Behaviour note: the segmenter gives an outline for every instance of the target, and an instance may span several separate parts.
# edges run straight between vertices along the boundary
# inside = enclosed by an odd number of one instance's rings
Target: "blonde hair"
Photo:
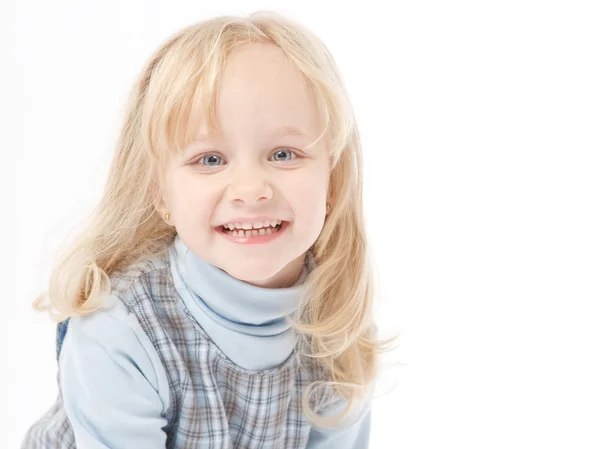
[[[200,117],[205,117],[211,129],[218,130],[215,107],[221,75],[230,52],[237,45],[254,42],[265,42],[277,45],[304,76],[316,95],[319,110],[325,125],[331,168],[330,193],[334,201],[321,233],[311,249],[316,264],[306,280],[297,321],[292,324],[307,345],[307,354],[323,371],[324,379],[317,379],[303,392],[303,409],[312,422],[322,426],[336,424],[346,417],[355,401],[365,399],[378,374],[378,356],[387,350],[393,339],[377,340],[374,322],[375,274],[366,235],[362,199],[362,152],[357,125],[337,67],[325,45],[312,33],[298,24],[273,12],[259,11],[245,17],[223,16],[203,21],[183,29],[166,41],[149,59],[131,93],[124,121],[102,198],[84,230],[59,260],[51,274],[47,296],[41,294],[33,304],[37,310],[47,311],[57,321],[90,313],[101,307],[111,288],[110,275],[141,259],[163,253],[176,236],[176,230],[165,223],[154,208],[156,187],[162,185],[167,160],[189,143],[198,127]],[[330,387],[349,403],[345,411],[333,419],[320,416],[309,406],[310,395],[320,386]]]

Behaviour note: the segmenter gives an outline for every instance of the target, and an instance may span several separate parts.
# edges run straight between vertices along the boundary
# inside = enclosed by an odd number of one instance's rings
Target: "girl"
[[[390,341],[377,340],[373,316],[374,278],[362,211],[361,147],[356,123],[334,61],[321,41],[303,27],[274,13],[258,12],[246,17],[219,17],[190,26],[169,39],[152,55],[134,87],[103,197],[86,231],[62,258],[50,280],[48,296],[37,298],[35,306],[57,318],[58,397],[53,407],[28,430],[22,448],[350,448],[368,447],[372,392],[379,365],[379,355]]]

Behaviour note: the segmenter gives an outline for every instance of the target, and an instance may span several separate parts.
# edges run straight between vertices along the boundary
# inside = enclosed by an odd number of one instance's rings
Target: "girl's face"
[[[185,148],[181,157],[174,157],[169,166],[162,199],[157,209],[161,216],[168,212],[172,215],[168,223],[174,226],[184,244],[200,258],[245,282],[267,288],[286,287],[292,285],[300,275],[305,254],[318,237],[324,224],[330,176],[328,158],[324,138],[307,150],[300,150],[317,138],[322,131],[314,96],[300,72],[289,63],[280,49],[272,44],[245,44],[231,54],[224,72],[217,105],[217,117],[223,132],[223,138],[219,139],[206,135],[207,129],[203,122],[198,130],[197,141]],[[284,221],[283,226],[272,239],[263,243],[254,243],[252,238],[230,238],[222,232],[222,225],[235,222],[257,223],[259,216]]]

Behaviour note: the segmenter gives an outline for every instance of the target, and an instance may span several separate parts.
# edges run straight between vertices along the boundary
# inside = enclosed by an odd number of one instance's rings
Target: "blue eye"
[[[219,166],[218,161],[222,159],[220,156],[211,153],[201,157],[196,161],[201,165],[210,167]],[[286,162],[294,159],[298,157],[295,152],[288,149],[278,150],[273,153],[275,157],[288,153],[294,156],[287,158],[280,158],[274,159],[278,162]],[[206,159],[206,163],[201,162]]]
[[[199,162],[205,159],[212,158],[213,162],[215,157],[216,158],[220,159],[220,156],[217,156],[213,154],[208,154],[210,155],[203,156],[202,158],[198,159],[198,163]],[[210,166],[215,166],[213,165],[207,165]],[[202,165],[204,165],[203,163]]]
[[[286,152],[288,153],[296,155],[295,154],[293,151],[289,150],[278,150],[273,154],[275,155],[284,153],[282,154],[285,154]],[[279,159],[279,161],[283,161],[284,162],[292,159],[287,159],[283,160]]]

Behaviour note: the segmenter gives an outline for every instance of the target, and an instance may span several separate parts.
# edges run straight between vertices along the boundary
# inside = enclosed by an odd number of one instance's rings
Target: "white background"
[[[27,428],[49,408],[57,393],[53,322],[31,309],[31,301],[45,287],[52,253],[100,197],[127,92],[146,58],[163,40],[183,26],[217,14],[245,14],[257,9],[275,9],[305,24],[324,40],[340,66],[357,115],[364,145],[366,218],[380,274],[381,298],[378,311],[384,331],[402,331],[401,346],[395,356],[402,364],[388,374],[385,386],[398,383],[394,391],[376,402],[372,434],[372,448],[600,448],[600,162],[600,16],[593,1],[439,1],[342,3],[319,1],[100,1],[31,0],[1,5],[1,96],[3,231],[0,414],[2,448],[17,448]]]

